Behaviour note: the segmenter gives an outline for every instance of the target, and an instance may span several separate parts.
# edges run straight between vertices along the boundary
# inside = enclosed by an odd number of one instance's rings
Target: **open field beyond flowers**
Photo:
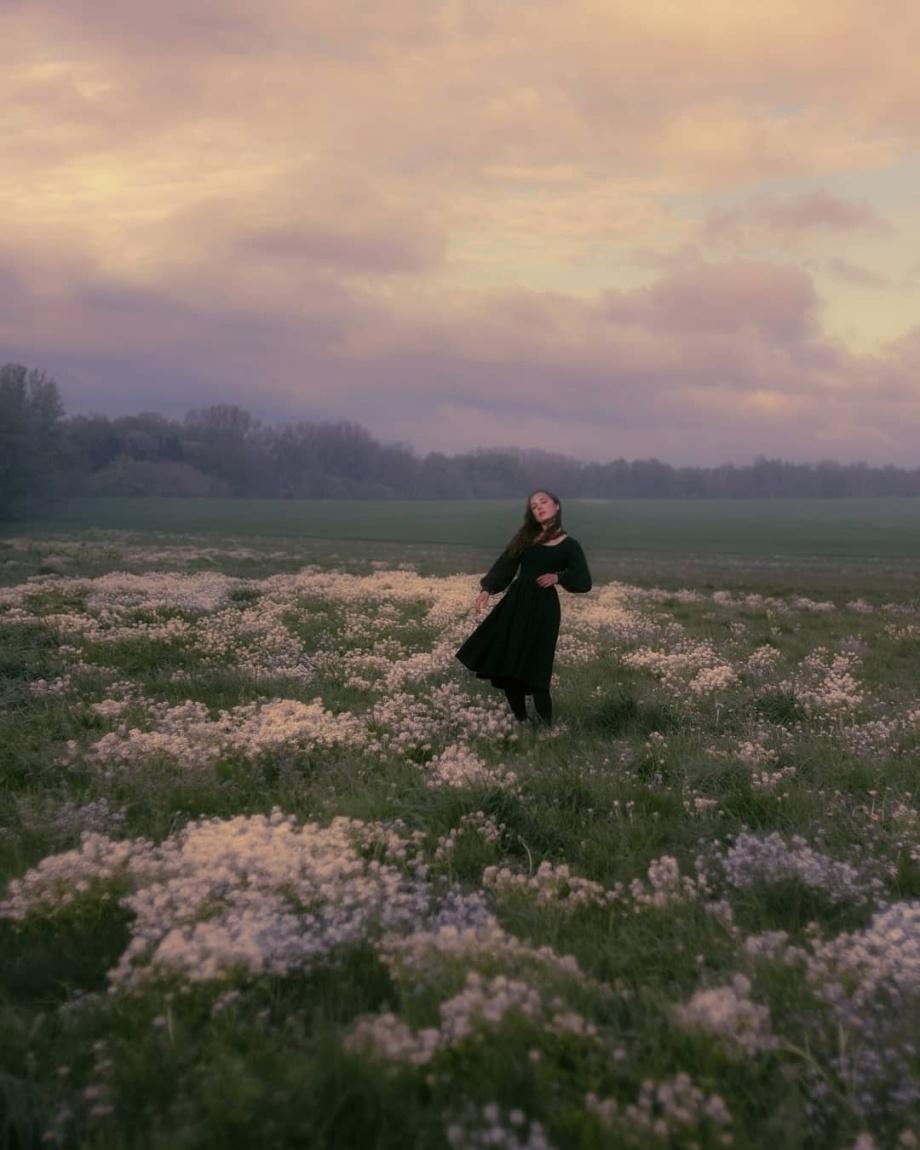
[[[112,532],[0,539],[0,1145],[113,1147],[672,1148],[746,1147],[893,1150],[920,1146],[920,674],[920,606],[906,565],[895,579],[866,562],[774,571],[725,561],[694,565],[597,562],[595,591],[563,600],[553,731],[516,727],[498,695],[466,674],[452,654],[468,631],[480,554],[437,545],[149,535]]]

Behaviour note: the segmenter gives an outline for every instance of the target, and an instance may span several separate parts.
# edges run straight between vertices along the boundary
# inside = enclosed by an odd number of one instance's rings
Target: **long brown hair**
[[[563,533],[561,501],[554,493],[545,488],[537,488],[527,497],[523,524],[512,538],[505,550],[506,556],[516,559],[529,547],[539,540],[545,542],[555,538]],[[531,501],[536,494],[546,494],[557,506],[557,513],[544,528],[537,520],[531,508]]]

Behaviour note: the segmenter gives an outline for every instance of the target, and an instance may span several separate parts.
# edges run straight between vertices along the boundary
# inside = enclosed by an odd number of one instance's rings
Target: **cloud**
[[[710,243],[737,243],[771,236],[786,240],[817,234],[845,234],[864,230],[881,231],[887,226],[874,209],[865,201],[855,202],[837,196],[823,189],[783,198],[761,197],[740,208],[710,210],[703,222],[702,235]]]
[[[10,63],[0,76],[0,186],[4,199],[0,336],[9,352],[57,373],[70,406],[176,407],[229,397],[270,417],[359,418],[381,435],[444,448],[515,442],[604,456],[617,440],[625,453],[700,460],[765,453],[811,458],[830,444],[858,457],[866,436],[879,456],[910,457],[917,416],[910,352],[894,345],[862,358],[826,334],[835,301],[878,277],[906,283],[886,220],[897,218],[899,251],[920,241],[911,211],[892,209],[905,160],[920,143],[920,102],[913,46],[920,34],[920,8],[886,21],[868,0],[682,5],[402,0],[389,3],[210,0],[134,5],[108,0],[32,0],[0,7],[0,30]],[[843,257],[828,244],[860,242]]]
[[[813,285],[805,273],[792,267],[752,262],[737,262],[726,264],[704,264],[692,269],[680,270],[659,282],[649,293],[649,311],[668,328],[733,332],[751,329],[785,344],[800,340],[816,330],[817,301]]]
[[[229,244],[240,257],[270,262],[281,259],[338,271],[343,276],[429,273],[440,267],[446,258],[447,235],[434,213],[395,193],[372,187],[360,175],[335,183],[319,179],[317,172],[307,171],[273,185],[269,198],[273,208],[260,219],[236,218],[226,230]]]
[[[834,257],[827,262],[826,268],[828,272],[837,279],[852,286],[875,289],[885,289],[891,286],[889,280],[868,269],[854,264],[839,257]]]
[[[259,315],[206,298],[195,308],[177,305],[167,296],[75,282],[53,298],[24,293],[23,278],[3,277],[20,299],[0,337],[20,358],[55,372],[70,410],[158,408],[178,415],[188,407],[218,400],[238,401],[264,419],[357,419],[382,438],[414,443],[418,449],[463,450],[482,445],[537,446],[589,458],[654,455],[678,464],[746,460],[760,454],[803,459],[831,456],[913,461],[920,410],[915,378],[920,361],[920,335],[903,339],[876,356],[854,356],[820,330],[820,301],[808,276],[794,268],[747,261],[677,269],[645,288],[611,293],[596,301],[529,292],[400,298],[390,308],[361,296],[342,294],[321,310],[321,284],[305,313]],[[38,321],[30,329],[16,330],[16,317],[32,312]]]

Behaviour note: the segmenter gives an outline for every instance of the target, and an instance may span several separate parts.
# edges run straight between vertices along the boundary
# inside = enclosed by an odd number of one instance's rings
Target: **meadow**
[[[566,505],[566,517],[592,552],[613,550],[618,553],[669,556],[729,554],[763,557],[782,555],[811,559],[822,556],[863,560],[920,559],[920,499],[835,500],[632,500],[582,500]],[[290,501],[140,498],[71,500],[50,523],[29,524],[29,533],[57,534],[63,531],[108,530],[175,533],[179,531],[210,536],[253,536],[338,542],[351,541],[476,547],[491,551],[505,542],[509,522],[519,519],[522,501]]]
[[[103,501],[74,505],[56,522],[9,529],[0,537],[0,1126],[3,1146],[506,1148],[759,1148],[891,1150],[920,1146],[920,785],[918,510],[912,502],[823,505],[576,504],[566,514],[596,574],[591,594],[564,597],[552,730],[511,723],[502,699],[459,667],[452,654],[473,625],[469,607],[481,572],[520,514],[518,504],[320,505]]]

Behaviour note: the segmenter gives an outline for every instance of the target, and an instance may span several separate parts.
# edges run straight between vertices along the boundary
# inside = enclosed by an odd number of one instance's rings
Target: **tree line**
[[[44,372],[11,362],[0,368],[0,520],[39,514],[64,496],[185,496],[312,499],[474,499],[515,498],[540,485],[569,498],[810,498],[920,496],[920,470],[825,461],[806,465],[759,457],[752,464],[678,468],[655,459],[614,459],[606,463],[585,463],[560,454],[530,449],[483,449],[452,455],[436,452],[419,455],[410,446],[380,443],[361,425],[348,421],[305,421],[265,426],[237,404],[215,404],[189,411],[180,421],[150,411],[112,418],[102,414],[66,416],[58,384]]]

